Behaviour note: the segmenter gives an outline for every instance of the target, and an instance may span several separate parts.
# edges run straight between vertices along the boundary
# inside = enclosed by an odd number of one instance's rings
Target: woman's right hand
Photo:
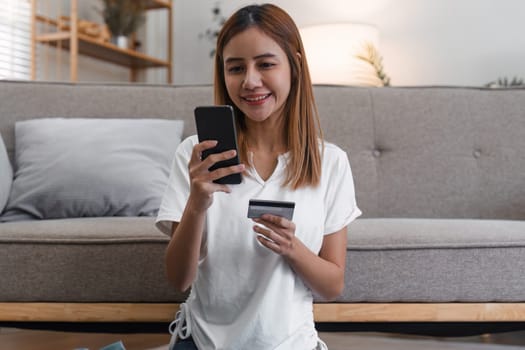
[[[209,171],[209,170],[215,163],[232,158],[236,156],[236,151],[232,150],[210,155],[204,160],[202,158],[203,151],[215,147],[218,141],[208,140],[197,144],[194,146],[189,164],[190,192],[188,203],[192,210],[202,212],[207,210],[211,205],[213,201],[213,192],[221,192],[230,193],[230,188],[226,185],[214,183],[213,181],[231,174],[244,172],[245,168],[243,164],[241,164]]]

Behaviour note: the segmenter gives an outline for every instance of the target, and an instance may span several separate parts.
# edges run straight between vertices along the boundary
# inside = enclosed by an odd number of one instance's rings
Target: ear
[[[302,56],[300,52],[296,52],[296,57],[297,67],[299,72],[302,71]]]
[[[297,79],[301,76],[302,68],[302,62],[301,60],[302,56],[300,52],[296,52],[296,56],[294,61],[293,64],[290,61],[290,66],[293,66],[291,73],[292,77],[292,79]]]
[[[300,52],[296,52],[296,55],[299,62],[301,62],[301,60],[302,56]]]

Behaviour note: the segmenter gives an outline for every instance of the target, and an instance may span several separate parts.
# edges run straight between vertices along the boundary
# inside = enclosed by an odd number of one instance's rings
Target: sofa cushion
[[[11,164],[7,154],[3,139],[0,133],[0,214],[4,209],[8,199],[12,183],[13,173]]]
[[[525,268],[525,222],[508,220],[450,219],[359,219],[349,225],[345,286],[344,293],[337,301],[356,302],[522,302],[525,298],[525,280],[522,275]]]
[[[164,254],[169,238],[155,229],[153,217],[105,217],[103,218],[81,218],[12,222],[0,224],[0,301],[5,302],[11,301],[24,302],[34,301],[45,302],[157,302],[184,301],[188,293],[177,293],[165,277]]]
[[[525,300],[525,234],[525,221],[485,220],[407,219],[358,219],[349,225],[345,285],[343,294],[337,302],[520,302]],[[176,293],[165,277],[164,254],[169,238],[156,229],[152,217],[109,217],[105,218],[82,218],[3,223],[0,227],[0,299],[4,301],[114,302],[183,302],[188,293]]]
[[[45,118],[17,122],[15,126],[15,176],[10,197],[4,214],[0,217],[0,221],[82,217],[125,216],[155,216],[158,209],[163,191],[168,179],[171,160],[182,134],[183,122],[176,120],[150,119],[86,119]]]

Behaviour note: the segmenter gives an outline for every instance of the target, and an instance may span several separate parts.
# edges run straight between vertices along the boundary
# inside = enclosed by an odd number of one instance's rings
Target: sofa
[[[385,88],[314,86],[325,139],[337,144],[347,152],[353,171],[358,204],[364,214],[349,226],[345,286],[342,295],[334,301],[315,300],[314,311],[316,322],[525,322],[525,90],[454,87],[399,87]],[[159,188],[165,184],[170,160],[178,140],[194,133],[193,110],[195,106],[212,104],[212,86],[190,86],[0,81],[0,131],[11,167],[2,168],[5,201],[0,226],[0,322],[169,322],[186,295],[175,292],[167,282],[164,269],[164,252],[168,239],[154,227],[154,207],[160,202]],[[101,127],[111,120],[182,120],[184,128],[179,136],[170,132],[174,141],[164,151],[164,164],[147,211],[136,213],[124,210],[91,215],[87,212],[50,216],[13,215],[13,203],[34,185],[16,186],[19,179],[40,169],[21,162],[28,147],[42,151],[40,143],[54,144],[52,123],[48,134],[40,135],[36,146],[29,142],[17,149],[16,137],[27,138],[24,121],[55,120],[95,119]],[[59,168],[59,175],[39,176],[40,185],[57,178],[69,186],[86,181],[84,173],[74,173],[75,164],[58,164],[70,146],[61,146],[34,158],[51,157],[51,169]],[[133,201],[152,194],[135,188],[125,200]],[[104,173],[112,164],[91,166],[92,174]],[[99,150],[97,159],[106,160],[110,152]],[[95,147],[97,135],[83,150]],[[54,188],[46,201],[63,190]],[[37,195],[28,206],[42,203]],[[70,130],[74,135],[74,144],[83,135]],[[98,179],[87,188],[96,192]],[[141,185],[140,181],[134,186],[152,188],[153,184]],[[40,124],[35,124],[32,132],[41,131]],[[28,207],[18,206],[18,215]],[[52,204],[60,207],[63,197]],[[86,189],[85,198],[93,198]],[[126,176],[115,181],[126,182]]]

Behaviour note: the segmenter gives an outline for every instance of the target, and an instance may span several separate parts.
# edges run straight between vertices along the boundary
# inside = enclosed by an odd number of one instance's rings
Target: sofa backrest
[[[315,94],[325,138],[343,148],[349,155],[355,180],[358,204],[366,217],[484,218],[489,219],[525,219],[525,90],[517,89],[490,90],[486,89],[442,87],[374,88],[315,86]],[[12,159],[14,150],[14,123],[20,120],[47,117],[137,118],[172,118],[185,120],[185,137],[194,133],[193,110],[195,106],[213,104],[211,86],[186,86],[117,84],[20,82],[0,81],[0,130]]]
[[[525,219],[525,89],[493,89],[446,87],[376,88],[348,88],[324,87],[316,90],[316,96],[327,139],[333,141],[348,151],[357,186],[358,203],[367,217],[416,217],[439,218]]]

